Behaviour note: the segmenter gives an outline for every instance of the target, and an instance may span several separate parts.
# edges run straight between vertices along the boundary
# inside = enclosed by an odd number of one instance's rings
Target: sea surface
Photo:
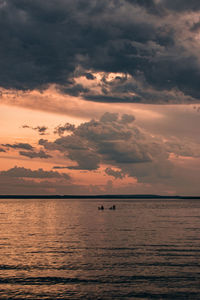
[[[5,200],[1,199],[0,204],[0,299],[121,299],[200,299],[200,200],[89,200],[63,199],[43,200],[25,200],[15,199]],[[114,204],[116,205],[116,211],[107,209]],[[99,205],[104,205],[104,211],[97,210]]]

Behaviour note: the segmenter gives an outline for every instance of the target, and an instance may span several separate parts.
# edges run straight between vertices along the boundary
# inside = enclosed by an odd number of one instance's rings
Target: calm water
[[[193,299],[200,299],[200,201],[184,200],[142,200],[134,201],[58,200],[0,200],[0,299]],[[106,208],[115,203],[117,207],[116,211],[107,210],[99,211],[97,208],[101,203]]]

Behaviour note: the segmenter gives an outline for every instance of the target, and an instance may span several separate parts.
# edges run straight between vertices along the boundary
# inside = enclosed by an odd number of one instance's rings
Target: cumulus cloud
[[[19,153],[21,156],[25,156],[32,159],[35,158],[37,158],[46,159],[51,157],[51,155],[47,154],[45,151],[41,150],[39,152],[33,151],[19,151]]]
[[[45,149],[52,150],[57,150],[64,154],[64,156],[75,162],[76,166],[67,166],[70,169],[94,170],[98,169],[101,163],[106,163],[118,166],[121,164],[134,164],[148,162],[152,162],[155,157],[168,157],[168,153],[163,147],[161,141],[151,137],[138,127],[134,122],[134,116],[125,114],[120,117],[115,113],[110,113],[106,112],[99,120],[93,120],[81,124],[75,129],[71,135],[59,138],[52,142],[42,139],[38,143],[44,146]]]
[[[141,130],[134,125],[134,117],[125,115],[121,118],[115,113],[105,113],[100,119],[99,121],[93,120],[89,121],[78,126],[71,135],[59,138],[52,143],[42,139],[38,143],[49,150],[57,150],[61,152],[71,160],[76,162],[77,166],[69,166],[70,169],[96,170],[102,161],[112,161],[118,163],[134,163],[147,161],[151,161],[151,147],[146,150],[148,141],[145,141],[145,136]],[[126,142],[126,147],[123,146]],[[137,143],[139,139],[140,143]]]
[[[167,181],[174,176],[174,165],[171,159],[171,155],[176,156],[196,158],[200,157],[200,153],[198,145],[185,140],[181,140],[170,137],[164,139],[160,136],[155,136],[139,127],[135,121],[134,116],[126,114],[122,115],[107,112],[97,120],[92,119],[88,122],[83,123],[76,127],[73,132],[69,135],[61,137],[52,142],[42,139],[39,140],[39,144],[49,151],[58,150],[68,162],[64,167],[73,170],[98,170],[103,164],[108,166],[105,170],[106,174],[115,178],[123,179],[126,176],[136,178],[141,182],[149,184],[158,181]],[[74,164],[69,164],[70,159]]]
[[[1,1],[0,10],[1,41],[0,54],[0,68],[5,71],[0,74],[0,86],[6,89],[27,90],[37,89],[42,90],[54,83],[60,92],[76,96],[80,96],[91,101],[162,103],[190,101],[198,101],[200,97],[200,88],[199,84],[200,66],[199,46],[196,30],[190,30],[197,21],[195,17],[200,8],[199,0],[142,0],[116,0],[104,1],[84,0],[54,0],[46,2],[40,1],[7,0]],[[97,78],[97,74],[103,72],[105,76],[95,92],[91,85]],[[77,83],[77,78],[83,76],[90,84]],[[106,76],[112,73],[117,75],[110,83]],[[78,67],[82,69],[81,73],[77,74]],[[119,72],[123,76],[117,76]]]
[[[68,174],[64,173],[59,173],[55,171],[46,171],[41,168],[40,168],[37,170],[33,170],[22,167],[18,167],[17,166],[5,171],[0,171],[0,176],[5,176],[21,178],[38,178],[42,179],[47,178],[63,178],[69,180],[70,178],[70,176]]]

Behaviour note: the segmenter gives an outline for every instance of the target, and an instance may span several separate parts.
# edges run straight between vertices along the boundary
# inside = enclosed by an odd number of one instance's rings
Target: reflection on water
[[[62,200],[0,200],[0,299],[200,299],[200,258],[200,201],[186,200],[146,200],[130,201]],[[107,209],[116,203],[116,211]],[[98,206],[104,204],[104,211],[99,211]]]

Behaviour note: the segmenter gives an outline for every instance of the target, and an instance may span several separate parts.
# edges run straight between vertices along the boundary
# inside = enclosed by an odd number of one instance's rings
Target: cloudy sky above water
[[[48,1],[28,0],[0,0],[0,140],[0,194],[122,194],[147,193],[164,194],[199,195],[200,153],[200,5],[199,0],[102,0],[52,0]]]

